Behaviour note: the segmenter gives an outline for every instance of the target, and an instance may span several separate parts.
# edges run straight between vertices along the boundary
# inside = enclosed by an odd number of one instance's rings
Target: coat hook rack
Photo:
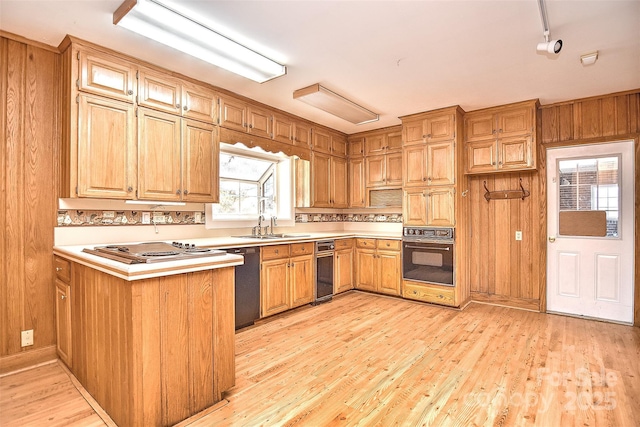
[[[484,196],[488,203],[491,200],[501,200],[521,198],[523,200],[530,195],[530,191],[524,189],[521,177],[519,180],[520,190],[493,191],[490,191],[487,187],[486,181],[483,181],[483,184],[486,192],[485,192]]]

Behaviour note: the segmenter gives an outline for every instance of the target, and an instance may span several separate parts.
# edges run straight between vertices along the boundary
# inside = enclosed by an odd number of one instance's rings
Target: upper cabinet
[[[439,112],[437,113],[432,113],[406,120],[403,119],[403,134],[404,146],[408,145],[453,140],[456,135],[456,117],[455,112]]]
[[[536,122],[538,107],[538,100],[533,100],[515,104],[475,111],[465,115],[464,127],[465,131],[465,173],[470,174],[522,170],[536,170],[536,143],[537,139]]]
[[[85,197],[96,198],[214,202],[218,201],[218,170],[219,136],[214,124],[217,119],[217,93],[210,88],[177,77],[170,73],[146,67],[113,54],[72,42],[67,46],[63,55],[63,73],[69,84],[63,92],[64,99],[61,157],[61,180],[60,197]]]
[[[381,132],[373,132],[364,137],[364,152],[367,156],[372,155],[387,154],[385,153],[399,151],[402,149],[402,131],[398,128],[392,130],[388,130]]]
[[[230,129],[237,130],[265,138],[272,139],[272,124],[273,120],[271,111],[258,105],[252,104],[228,95],[220,95],[220,126]]]

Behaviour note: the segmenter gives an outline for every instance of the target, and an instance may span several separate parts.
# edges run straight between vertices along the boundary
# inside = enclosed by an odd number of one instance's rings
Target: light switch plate
[[[33,330],[26,330],[21,332],[21,345],[22,347],[31,346],[34,344],[33,337]]]
[[[515,234],[515,240],[517,241],[521,241],[522,239],[522,231],[516,231]]]
[[[142,224],[150,224],[151,222],[151,216],[150,212],[143,212],[142,215]]]

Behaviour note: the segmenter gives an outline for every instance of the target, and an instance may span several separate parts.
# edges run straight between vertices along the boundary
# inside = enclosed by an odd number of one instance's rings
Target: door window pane
[[[618,157],[604,157],[602,158],[593,158],[562,160],[558,162],[559,190],[559,211],[606,211],[606,237],[619,237],[619,206],[620,190],[619,186],[620,174]]]

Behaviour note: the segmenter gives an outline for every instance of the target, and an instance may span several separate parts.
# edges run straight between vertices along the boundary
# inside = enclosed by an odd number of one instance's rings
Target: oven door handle
[[[444,251],[450,251],[450,248],[448,247],[443,248],[437,247],[416,246],[413,245],[406,245],[404,246],[405,248],[414,249],[435,250]]]

